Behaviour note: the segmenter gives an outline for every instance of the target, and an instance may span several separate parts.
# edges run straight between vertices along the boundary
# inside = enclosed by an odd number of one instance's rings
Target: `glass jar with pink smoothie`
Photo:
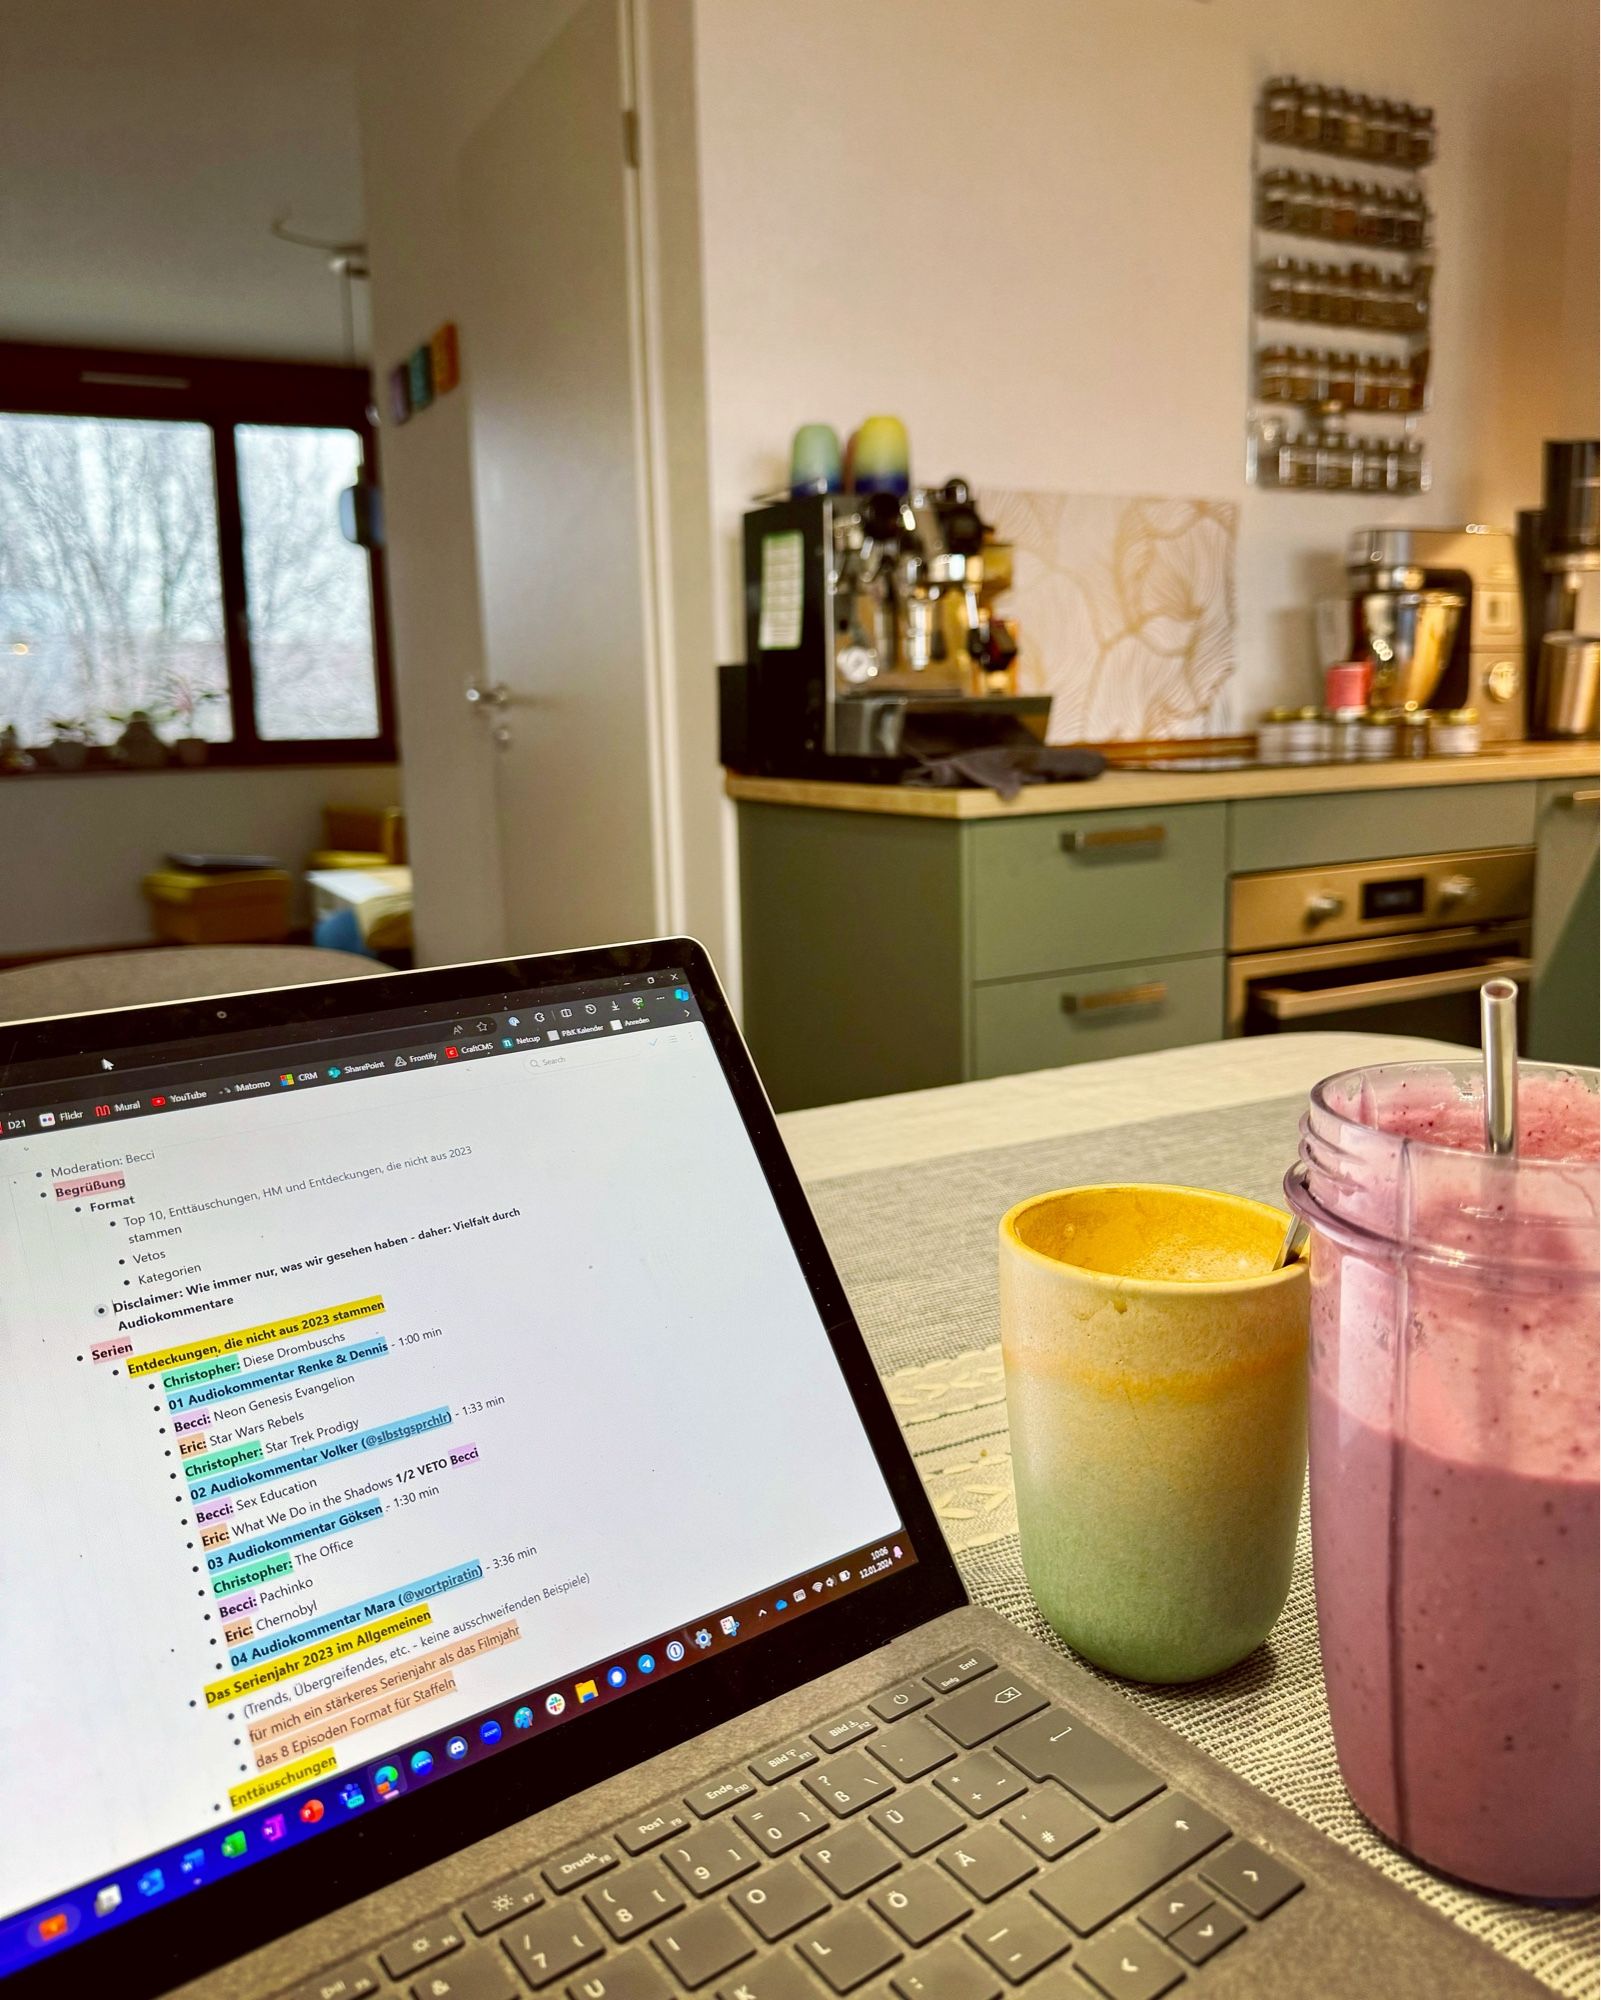
[[[1434,1868],[1497,1891],[1549,1899],[1593,1897],[1598,1883],[1598,1219],[1601,1213],[1601,1139],[1596,1072],[1521,1065],[1517,1154],[1500,1158],[1486,1151],[1480,1066],[1428,1062],[1347,1072],[1316,1086],[1302,1128],[1302,1166],[1285,1184],[1293,1205],[1312,1227],[1309,1438],[1314,1568],[1323,1667],[1341,1770],[1354,1803],[1388,1838]]]

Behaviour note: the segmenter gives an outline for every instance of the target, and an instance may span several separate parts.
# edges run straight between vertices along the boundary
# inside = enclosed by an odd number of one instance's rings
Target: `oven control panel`
[[[1230,886],[1229,946],[1230,952],[1277,950],[1303,945],[1526,920],[1533,908],[1534,848],[1518,847],[1255,873],[1233,877]]]

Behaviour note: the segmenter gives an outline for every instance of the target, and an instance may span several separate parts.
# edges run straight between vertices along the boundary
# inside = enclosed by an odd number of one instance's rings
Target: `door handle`
[[[1064,993],[1061,997],[1061,1010],[1068,1015],[1159,1004],[1166,1001],[1168,988],[1164,982],[1147,982],[1128,987],[1087,994]]]
[[[1142,826],[1063,831],[1060,835],[1060,845],[1063,852],[1078,853],[1117,847],[1144,846],[1160,846],[1165,843],[1165,825],[1152,824]]]
[[[475,682],[469,684],[464,691],[466,701],[471,705],[499,710],[511,705],[512,693],[503,681],[490,684]]]
[[[1489,978],[1525,979],[1533,972],[1533,960],[1526,957],[1504,957],[1435,972],[1362,982],[1335,988],[1305,988],[1251,984],[1249,1000],[1276,1020],[1293,1020],[1415,1000],[1474,992]]]
[[[1601,789],[1588,788],[1571,792],[1561,802],[1570,808],[1576,809],[1586,806],[1601,806]]]

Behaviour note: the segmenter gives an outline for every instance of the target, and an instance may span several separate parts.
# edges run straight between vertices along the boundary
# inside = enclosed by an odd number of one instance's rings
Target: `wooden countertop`
[[[1470,757],[1302,767],[1276,767],[1212,773],[1172,773],[1110,770],[1098,778],[1079,783],[1026,786],[1011,803],[979,789],[948,790],[725,774],[726,795],[738,801],[795,805],[824,809],[950,819],[985,819],[1221,801],[1532,780],[1597,778],[1601,758],[1596,742],[1523,744]]]

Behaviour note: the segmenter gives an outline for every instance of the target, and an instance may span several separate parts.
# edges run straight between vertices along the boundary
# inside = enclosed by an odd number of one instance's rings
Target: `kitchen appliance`
[[[1524,645],[1514,538],[1508,533],[1471,523],[1463,528],[1429,529],[1381,527],[1356,531],[1348,544],[1347,563],[1358,643],[1374,665],[1373,700],[1376,705],[1477,709],[1487,741],[1521,740],[1526,732]]]
[[[747,664],[722,669],[723,763],[744,772],[894,780],[908,762],[907,723],[975,745],[997,721],[1043,740],[1051,698],[1015,693],[1016,632],[995,606],[1011,579],[1011,548],[994,540],[963,481],[954,478],[940,488],[894,493],[803,495],[756,507],[743,520]]]
[[[1530,723],[1537,736],[1561,738],[1596,734],[1594,649],[1601,627],[1601,529],[1598,525],[1598,464],[1601,448],[1595,440],[1547,440],[1544,449],[1543,507],[1518,515],[1518,559],[1522,589],[1531,698]]]
[[[1419,1035],[1472,1045],[1478,1038],[1478,990],[1485,979],[1500,976],[1526,986],[1532,969],[1531,940],[1535,854],[1533,847],[1515,847],[1236,875],[1230,884],[1227,1029],[1233,1036],[1324,1029]]]

